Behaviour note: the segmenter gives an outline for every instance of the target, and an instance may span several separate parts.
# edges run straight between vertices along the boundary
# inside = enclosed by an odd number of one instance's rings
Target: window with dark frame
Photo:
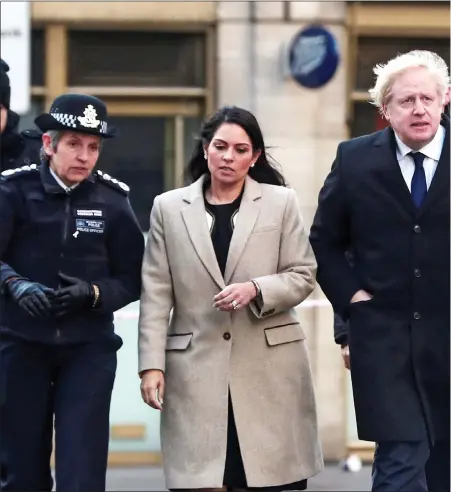
[[[206,82],[205,51],[206,38],[204,33],[179,32],[116,31],[105,31],[73,30],[68,32],[69,48],[69,86],[94,86],[183,87],[204,87]]]
[[[41,28],[33,28],[31,31],[31,85],[37,87],[41,87],[45,85],[45,64],[46,60],[45,45],[45,31]]]
[[[71,88],[88,87],[91,94],[96,95],[96,88],[111,87],[124,87],[122,100],[127,101],[127,87],[205,88],[207,82],[206,67],[206,42],[207,36],[205,32],[177,32],[110,30],[88,30],[74,29],[67,32],[68,50],[68,84]],[[97,164],[98,168],[130,186],[130,201],[143,231],[148,231],[150,210],[155,196],[163,192],[171,175],[175,149],[174,145],[173,116],[152,116],[128,114],[118,115],[109,116],[109,124],[119,126],[119,138],[106,141]],[[200,122],[198,117],[184,117],[184,156],[186,161],[191,153]]]

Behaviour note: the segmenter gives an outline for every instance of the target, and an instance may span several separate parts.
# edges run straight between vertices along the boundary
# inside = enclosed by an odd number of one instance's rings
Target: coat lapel
[[[260,201],[258,200],[261,196],[261,189],[260,184],[251,178],[247,176],[244,191],[230,245],[226,265],[224,278],[226,285],[230,282],[232,276],[237,266],[239,260],[244,250],[246,244],[260,212]]]
[[[450,177],[450,150],[449,127],[449,120],[445,116],[442,122],[446,132],[441,154],[437,167],[430,186],[423,203],[419,211],[419,215],[422,215],[433,203],[447,194],[449,197]]]
[[[386,188],[401,207],[403,211],[412,216],[416,216],[416,210],[409,190],[403,177],[396,155],[396,140],[392,129],[389,127],[380,132],[374,143],[374,156],[376,172]]]
[[[226,286],[220,270],[213,247],[206,217],[206,212],[203,195],[203,188],[204,178],[202,177],[187,188],[187,192],[184,199],[189,205],[182,209],[182,215],[190,238],[198,256],[213,279],[222,290]]]

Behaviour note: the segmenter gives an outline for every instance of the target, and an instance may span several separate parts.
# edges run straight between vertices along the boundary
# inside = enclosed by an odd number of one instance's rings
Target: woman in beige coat
[[[161,411],[161,443],[166,480],[168,489],[261,488],[272,491],[305,489],[307,478],[319,473],[323,465],[317,429],[317,420],[311,372],[304,333],[293,309],[314,290],[316,264],[303,223],[294,191],[286,187],[283,177],[269,164],[260,128],[253,115],[239,107],[224,107],[204,125],[199,143],[188,166],[192,184],[156,197],[151,214],[149,235],[142,272],[143,285],[139,326],[139,366],[142,399],[152,407]]]

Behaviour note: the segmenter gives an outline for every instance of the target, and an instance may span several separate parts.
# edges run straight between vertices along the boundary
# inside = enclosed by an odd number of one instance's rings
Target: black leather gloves
[[[32,317],[38,317],[53,316],[60,317],[77,310],[82,309],[89,309],[95,307],[99,304],[99,300],[100,293],[98,288],[83,280],[60,273],[59,276],[65,286],[55,290],[47,287],[39,283],[31,281],[25,278],[17,277],[6,282],[6,286],[13,300]]]
[[[14,301],[32,317],[41,317],[50,316],[52,313],[52,304],[55,293],[55,291],[39,283],[30,281],[28,279],[20,278],[15,278],[8,281],[6,285],[9,292]]]
[[[60,273],[59,276],[62,281],[67,286],[59,288],[56,292],[53,310],[57,317],[63,316],[72,311],[89,308],[94,306],[98,296],[95,295],[94,287],[89,283],[83,280]]]

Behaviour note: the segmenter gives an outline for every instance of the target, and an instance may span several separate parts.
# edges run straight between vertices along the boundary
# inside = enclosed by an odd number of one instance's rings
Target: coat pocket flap
[[[185,334],[168,335],[166,341],[166,350],[184,350],[188,347],[191,340],[193,336],[193,333],[189,333]]]
[[[302,328],[299,323],[292,323],[290,324],[277,326],[273,327],[265,328],[265,334],[267,343],[271,346],[302,340],[306,338]]]
[[[258,226],[257,226],[253,229],[251,233],[253,234],[257,234],[259,233],[275,231],[280,230],[280,224],[274,223],[270,224],[269,224]]]

